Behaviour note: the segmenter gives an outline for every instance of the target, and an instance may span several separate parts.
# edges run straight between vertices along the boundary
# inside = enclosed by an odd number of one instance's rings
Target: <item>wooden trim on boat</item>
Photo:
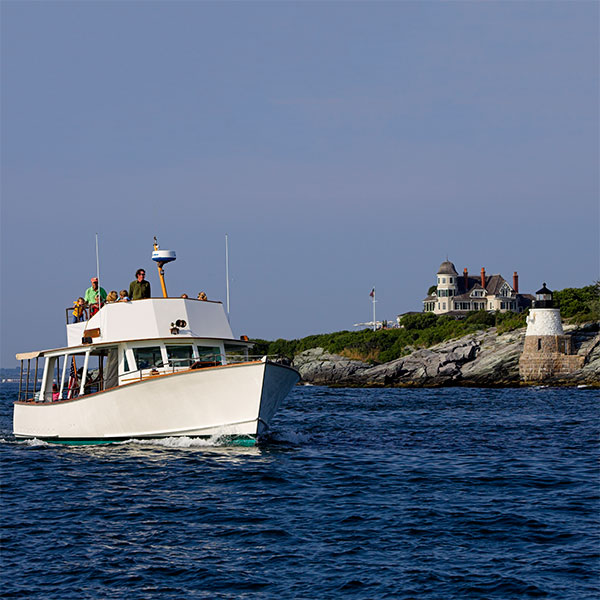
[[[34,352],[16,353],[16,359],[19,360],[29,360],[31,359],[40,357],[43,353],[43,351],[38,351]]]

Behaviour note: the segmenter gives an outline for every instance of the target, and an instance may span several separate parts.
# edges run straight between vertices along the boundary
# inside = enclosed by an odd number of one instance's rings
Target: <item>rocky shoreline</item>
[[[448,386],[503,387],[524,385],[520,382],[518,361],[524,345],[525,328],[498,335],[495,327],[454,340],[444,342],[426,349],[420,349],[398,359],[375,366],[328,352],[321,348],[307,350],[295,356],[293,366],[300,372],[303,382],[317,385],[367,387],[431,387]],[[565,332],[572,335],[577,353],[585,357],[584,366],[578,371],[566,376],[545,379],[541,384],[557,386],[585,386],[600,387],[600,334],[595,323],[579,326],[565,326]]]

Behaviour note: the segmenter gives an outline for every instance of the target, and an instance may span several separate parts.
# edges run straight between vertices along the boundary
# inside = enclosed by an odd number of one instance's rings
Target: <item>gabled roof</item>
[[[512,288],[501,275],[495,274],[486,279],[486,289],[489,294],[497,295],[499,292],[502,285],[507,284],[510,289]]]

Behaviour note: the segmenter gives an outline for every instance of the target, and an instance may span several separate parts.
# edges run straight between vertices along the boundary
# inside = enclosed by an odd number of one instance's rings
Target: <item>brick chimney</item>
[[[518,275],[516,271],[513,274],[513,288],[516,294],[517,293],[519,292],[518,283]]]
[[[464,292],[466,293],[468,290],[468,272],[467,268],[464,268],[463,272],[464,284]]]
[[[485,269],[483,266],[481,269],[481,285],[485,290],[486,284],[486,276]]]

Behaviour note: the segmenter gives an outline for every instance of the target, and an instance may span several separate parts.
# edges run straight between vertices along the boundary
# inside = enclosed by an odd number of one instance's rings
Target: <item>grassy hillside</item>
[[[255,339],[255,354],[283,355],[291,359],[297,354],[305,350],[317,347],[321,347],[330,352],[351,358],[373,363],[383,363],[408,354],[418,348],[425,348],[450,339],[458,338],[473,332],[496,326],[501,333],[526,326],[526,314],[502,313],[491,314],[485,311],[476,311],[468,314],[464,320],[458,321],[445,316],[437,316],[432,313],[422,313],[405,316],[401,322],[402,328],[375,331],[370,330],[346,331],[314,335],[300,339],[288,340],[280,339],[273,341]],[[599,285],[597,284],[581,288],[568,288],[555,293],[555,299],[560,307],[563,318],[579,322],[600,319]]]

